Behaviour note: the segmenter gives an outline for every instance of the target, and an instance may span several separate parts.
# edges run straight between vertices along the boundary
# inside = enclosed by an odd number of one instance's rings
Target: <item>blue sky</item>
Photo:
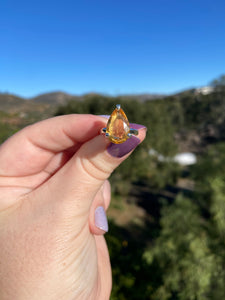
[[[48,0],[30,1],[20,0],[0,0],[0,92],[8,92],[27,97],[31,97],[41,93],[59,90],[74,94],[80,94],[90,92],[99,92],[108,94],[141,93],[171,93],[191,87],[206,85],[213,79],[225,73],[225,1],[179,0],[141,0],[135,1],[119,0],[83,0],[79,1],[73,0],[56,1]]]

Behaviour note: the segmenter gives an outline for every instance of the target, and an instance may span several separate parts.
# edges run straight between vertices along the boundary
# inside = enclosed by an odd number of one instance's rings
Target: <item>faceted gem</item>
[[[108,121],[106,129],[106,134],[108,134],[108,139],[109,137],[110,141],[116,144],[119,144],[124,142],[129,138],[128,134],[130,131],[129,121],[128,120],[125,113],[124,112],[120,107],[119,105],[118,105],[111,115]]]

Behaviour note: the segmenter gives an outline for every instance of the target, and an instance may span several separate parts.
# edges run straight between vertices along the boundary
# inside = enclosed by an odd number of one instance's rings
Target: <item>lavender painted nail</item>
[[[140,142],[140,139],[134,136],[128,139],[128,140],[121,144],[114,144],[112,143],[108,146],[107,151],[111,156],[120,158],[127,154],[135,148],[137,147]]]
[[[108,232],[108,223],[105,211],[103,207],[101,206],[100,206],[96,208],[95,213],[95,226],[102,230],[106,232]]]
[[[130,123],[130,128],[137,129],[135,130],[143,129],[147,129],[146,126],[139,124],[134,123]]]

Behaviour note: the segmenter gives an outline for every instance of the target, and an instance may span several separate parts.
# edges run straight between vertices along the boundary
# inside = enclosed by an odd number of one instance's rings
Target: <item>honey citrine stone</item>
[[[116,144],[119,144],[124,142],[129,138],[128,135],[129,131],[130,133],[130,129],[129,122],[126,115],[122,109],[120,108],[116,108],[111,115],[108,121],[106,129],[106,133],[108,134],[108,139],[109,137],[110,141]]]

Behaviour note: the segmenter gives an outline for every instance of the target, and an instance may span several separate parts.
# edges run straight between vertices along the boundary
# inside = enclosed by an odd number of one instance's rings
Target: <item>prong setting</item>
[[[139,135],[138,130],[131,128],[130,129],[130,134],[134,135],[138,135],[138,133]]]

